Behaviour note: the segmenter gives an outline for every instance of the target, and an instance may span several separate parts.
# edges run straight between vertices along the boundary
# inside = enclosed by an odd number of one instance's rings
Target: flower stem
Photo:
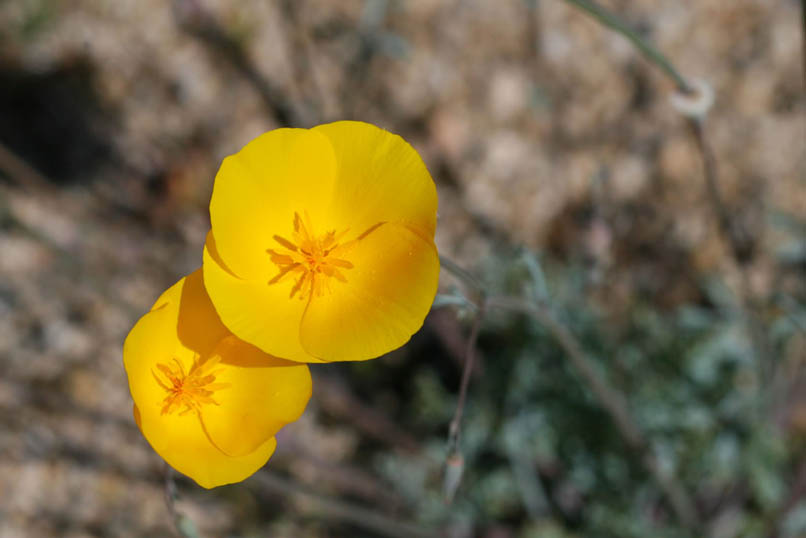
[[[176,503],[178,496],[178,490],[173,469],[166,462],[163,467],[164,477],[164,497],[167,509],[170,515],[176,531],[182,538],[199,538],[199,534],[193,521],[178,511],[176,507]]]
[[[458,398],[456,408],[449,427],[448,452],[446,463],[444,490],[444,495],[446,502],[451,503],[460,483],[464,466],[464,462],[459,445],[461,433],[462,419],[471,375],[474,369],[476,353],[476,346],[481,326],[485,315],[486,301],[482,295],[482,299],[477,308],[467,343]]]
[[[672,79],[680,92],[687,93],[691,92],[691,87],[684,77],[680,74],[670,61],[655,47],[641,36],[624,21],[614,14],[591,0],[565,0],[569,3],[585,11],[600,22],[621,34],[633,43],[647,59],[662,69],[664,73]]]
[[[485,286],[479,279],[469,272],[448,258],[440,255],[439,259],[442,267],[452,274],[477,293],[485,293]]]
[[[469,382],[475,361],[476,353],[476,345],[485,313],[485,301],[483,300],[478,306],[467,343],[462,375],[456,409],[449,428],[449,451],[456,451],[458,446],[461,432],[461,422],[463,414]]]
[[[449,425],[448,452],[446,460],[444,488],[444,495],[446,502],[451,503],[460,483],[464,465],[464,460],[461,453],[460,442],[463,415],[471,375],[474,369],[476,356],[476,345],[486,311],[486,287],[478,278],[448,258],[440,256],[441,267],[445,269],[460,280],[478,296],[478,300],[466,299],[467,303],[475,308],[474,317],[466,347],[459,392],[453,417]]]

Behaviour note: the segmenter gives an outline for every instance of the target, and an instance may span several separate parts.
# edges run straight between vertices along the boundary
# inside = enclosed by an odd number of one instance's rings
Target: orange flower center
[[[306,212],[304,220],[295,212],[292,240],[274,234],[274,240],[284,248],[279,252],[272,249],[267,249],[273,263],[277,265],[279,273],[269,281],[270,285],[278,283],[291,273],[295,274],[297,279],[289,294],[291,299],[297,294],[302,301],[314,296],[320,297],[326,292],[330,292],[330,281],[334,279],[344,283],[348,282],[341,270],[353,269],[353,264],[342,257],[356,240],[340,242],[347,232],[348,228],[337,234],[335,229],[318,236],[314,232],[310,217]]]
[[[214,369],[221,359],[219,355],[204,361],[195,359],[190,370],[186,373],[180,361],[174,357],[169,364],[159,363],[155,365],[165,378],[161,380],[157,373],[152,370],[152,374],[157,383],[168,393],[163,400],[161,414],[171,414],[180,409],[179,415],[186,415],[192,411],[199,412],[204,404],[221,405],[212,398],[215,391],[229,387],[230,383],[216,383],[216,377],[222,369]]]

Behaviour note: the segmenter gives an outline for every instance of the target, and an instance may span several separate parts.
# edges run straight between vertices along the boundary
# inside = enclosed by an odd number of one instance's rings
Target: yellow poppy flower
[[[438,288],[439,260],[434,241],[437,204],[436,187],[418,153],[400,137],[366,123],[342,121],[307,129],[278,129],[259,136],[237,153],[225,159],[216,177],[210,207],[212,226],[205,245],[203,269],[205,286],[224,324],[239,337],[272,354],[297,361],[316,362],[363,360],[377,357],[404,344],[421,327]]]
[[[208,488],[244,480],[267,462],[276,447],[274,435],[278,430],[301,415],[311,394],[311,379],[307,366],[273,357],[232,335],[221,323],[203,287],[200,268],[165,291],[151,310],[136,323],[124,342],[123,358],[134,403],[134,415],[139,428],[156,452],[177,470],[189,476],[202,486]]]

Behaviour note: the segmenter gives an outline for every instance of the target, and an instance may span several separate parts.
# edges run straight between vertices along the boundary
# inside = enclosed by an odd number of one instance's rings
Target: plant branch
[[[31,191],[44,190],[48,190],[50,183],[47,178],[38,171],[4,144],[0,143],[0,171],[19,184]]]
[[[725,202],[720,190],[716,157],[707,137],[705,122],[709,110],[713,103],[713,90],[703,81],[685,79],[666,57],[648,41],[644,39],[617,16],[598,5],[592,0],[565,0],[587,12],[603,24],[620,33],[631,41],[641,53],[663,70],[677,84],[678,94],[672,96],[672,104],[686,119],[702,159],[707,200],[717,220],[719,232],[729,249],[739,271],[741,280],[739,292],[742,312],[747,324],[753,348],[758,358],[760,379],[765,383],[775,377],[776,364],[771,361],[770,346],[764,325],[758,312],[759,307],[753,299],[746,266],[752,259],[755,247],[755,239],[750,230],[741,225]]]
[[[746,263],[752,253],[753,242],[748,233],[736,226],[729,209],[725,203],[719,188],[716,158],[707,138],[704,123],[707,112],[712,103],[713,93],[706,84],[696,85],[685,79],[669,60],[652,44],[641,36],[618,16],[597,4],[592,0],[565,0],[569,3],[585,11],[603,24],[621,34],[633,43],[638,50],[673,80],[682,96],[674,96],[673,102],[678,110],[688,118],[688,123],[702,158],[708,200],[717,218],[720,231],[730,246],[734,257],[739,265]]]
[[[396,538],[429,538],[437,536],[437,532],[419,525],[395,519],[362,506],[349,502],[326,497],[312,491],[296,482],[270,472],[259,472],[252,477],[251,482],[264,492],[280,499],[286,500],[290,498],[295,501],[296,508],[306,516],[344,522],[357,526],[371,532],[375,535]]]
[[[485,313],[486,306],[484,298],[477,308],[472,325],[465,352],[465,358],[456,409],[449,428],[449,450],[454,451],[458,449],[461,432],[461,423],[463,415],[470,378],[474,367],[476,355],[476,345]]]
[[[631,28],[622,20],[610,11],[590,0],[564,0],[567,2],[583,10],[603,24],[618,32],[634,44],[639,51],[651,62],[658,66],[669,78],[673,80],[678,90],[683,93],[689,93],[692,88],[686,79],[677,71],[673,65],[656,47],[639,35],[637,31]]]
[[[752,253],[753,245],[752,238],[733,222],[732,215],[722,196],[719,186],[717,162],[715,155],[706,135],[704,122],[704,118],[689,118],[689,125],[701,156],[708,200],[717,219],[719,229],[729,246],[734,259],[740,267],[747,263]]]
[[[439,258],[441,267],[445,269],[460,280],[477,294],[484,294],[486,289],[485,285],[475,276],[445,256],[440,255]]]
[[[754,240],[748,230],[738,224],[733,218],[732,213],[724,201],[719,186],[717,161],[705,131],[705,116],[701,117],[689,117],[688,122],[702,159],[705,184],[709,203],[717,220],[719,230],[732,255],[740,277],[738,294],[743,316],[747,325],[752,345],[759,361],[759,373],[763,382],[768,383],[775,375],[776,366],[771,360],[770,347],[765,328],[758,312],[759,307],[754,298],[746,265],[752,258],[754,247]]]
[[[475,366],[477,341],[486,311],[486,292],[484,284],[471,273],[444,256],[440,256],[441,267],[458,278],[463,283],[475,293],[479,300],[464,299],[467,304],[474,309],[474,316],[465,349],[459,392],[455,411],[449,426],[448,449],[443,487],[445,500],[451,502],[460,483],[464,467],[464,461],[460,448],[460,442],[462,421],[470,379]]]

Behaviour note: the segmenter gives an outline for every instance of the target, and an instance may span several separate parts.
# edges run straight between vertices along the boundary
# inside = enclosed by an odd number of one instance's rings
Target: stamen
[[[295,269],[299,268],[300,264],[296,263],[290,263],[292,264],[280,269],[280,273],[279,273],[269,281],[269,284],[273,284],[279,281],[287,274]]]
[[[221,360],[220,355],[201,362],[197,356],[186,375],[182,362],[174,356],[168,364],[160,363],[156,364],[156,368],[167,378],[168,384],[160,379],[156,372],[152,370],[152,375],[159,386],[168,393],[162,402],[161,415],[170,414],[183,407],[178,415],[182,416],[192,412],[200,412],[202,406],[208,404],[221,405],[211,397],[216,391],[230,387],[229,383],[216,382],[216,377],[223,369],[213,369]]]
[[[286,248],[294,252],[297,251],[297,247],[290,241],[278,235],[274,235],[273,237],[275,241],[276,241]]]
[[[345,242],[341,242],[350,229],[340,231],[330,230],[320,235],[316,235],[310,215],[305,211],[302,216],[299,212],[294,213],[292,241],[279,235],[273,235],[273,240],[285,250],[278,251],[270,248],[266,250],[272,262],[278,267],[279,271],[269,282],[270,286],[277,283],[292,271],[301,273],[290,290],[289,297],[299,296],[300,300],[307,300],[314,296],[319,297],[331,291],[331,278],[343,283],[347,283],[347,277],[338,269],[347,270],[354,268],[353,264],[344,257],[355,243],[368,235],[384,223],[376,223],[356,238]]]
[[[341,267],[346,269],[350,269],[354,267],[352,263],[346,260],[336,259],[332,259],[334,260],[331,260],[330,264],[337,267]]]
[[[295,294],[299,291],[309,274],[309,272],[305,272],[297,281],[290,293],[290,294],[289,298],[293,298]]]

